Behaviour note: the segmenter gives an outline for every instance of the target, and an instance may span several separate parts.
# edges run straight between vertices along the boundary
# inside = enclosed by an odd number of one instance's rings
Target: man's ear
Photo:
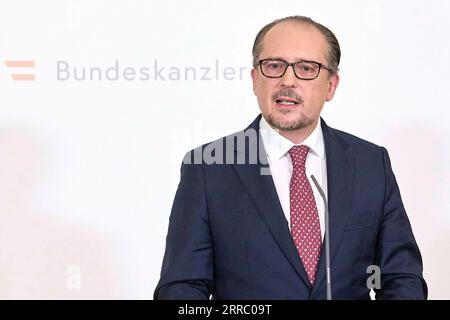
[[[340,79],[339,74],[338,73],[331,75],[328,80],[329,84],[328,91],[326,97],[326,101],[330,101],[333,98],[339,83]]]
[[[254,68],[253,67],[251,71],[251,75],[253,86],[253,91],[256,96],[257,93],[257,76],[258,78],[257,70]]]

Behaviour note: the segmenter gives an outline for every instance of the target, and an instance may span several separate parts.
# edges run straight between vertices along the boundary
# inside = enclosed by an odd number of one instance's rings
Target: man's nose
[[[282,78],[281,79],[281,85],[289,87],[296,87],[297,85],[298,78],[295,75],[294,71],[293,66],[288,66],[286,71]]]

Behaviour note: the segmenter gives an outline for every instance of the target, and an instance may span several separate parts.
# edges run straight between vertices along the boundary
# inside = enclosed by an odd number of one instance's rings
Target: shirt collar
[[[273,161],[278,160],[286,154],[295,144],[289,140],[278,133],[278,129],[272,129],[262,115],[260,122],[259,121],[260,132],[266,152],[270,160]],[[323,134],[321,126],[321,120],[320,118],[315,128],[312,132],[303,142],[297,145],[305,145],[309,147],[313,153],[317,155],[323,160],[325,155],[324,145]]]

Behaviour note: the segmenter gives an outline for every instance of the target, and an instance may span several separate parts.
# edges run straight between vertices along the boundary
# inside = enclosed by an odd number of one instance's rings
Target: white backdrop
[[[450,299],[450,209],[448,197],[450,188],[450,118],[449,103],[450,45],[448,41],[450,4],[448,0],[384,1],[226,1],[69,1],[14,1],[0,0],[0,298],[125,299],[150,299],[159,277],[171,205],[179,179],[180,163],[185,152],[196,146],[245,128],[259,112],[250,79],[251,49],[255,35],[262,26],[279,17],[297,14],[309,16],[329,27],[337,36],[342,48],[341,82],[334,100],[325,105],[323,116],[329,125],[365,138],[388,149],[407,210],[424,259],[425,276],[432,299]]]

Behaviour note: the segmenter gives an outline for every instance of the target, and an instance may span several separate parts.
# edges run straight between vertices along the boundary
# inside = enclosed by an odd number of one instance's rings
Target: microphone
[[[317,181],[313,174],[312,176],[311,174],[311,179],[312,179],[316,187],[324,202],[325,206],[325,240],[326,262],[326,282],[327,300],[332,300],[331,287],[330,263],[330,258],[329,235],[329,216],[328,205],[324,192]]]

